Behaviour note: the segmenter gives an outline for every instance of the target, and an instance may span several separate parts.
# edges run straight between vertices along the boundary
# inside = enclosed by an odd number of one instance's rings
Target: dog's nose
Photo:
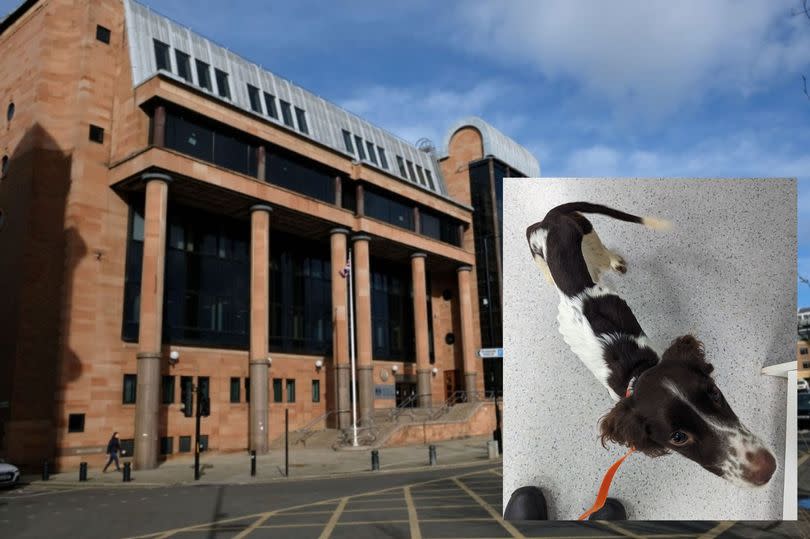
[[[748,452],[746,455],[749,465],[744,467],[744,478],[749,482],[755,485],[760,486],[766,484],[770,479],[776,468],[776,461],[774,457],[768,450],[762,449],[755,452]]]

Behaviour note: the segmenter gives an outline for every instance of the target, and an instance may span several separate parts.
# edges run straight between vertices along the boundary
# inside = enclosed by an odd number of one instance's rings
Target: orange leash
[[[618,460],[609,468],[604,477],[598,492],[597,497],[593,506],[579,517],[579,521],[587,519],[590,515],[604,507],[613,478],[618,469],[627,457],[635,451],[634,447],[629,450],[623,457]]]

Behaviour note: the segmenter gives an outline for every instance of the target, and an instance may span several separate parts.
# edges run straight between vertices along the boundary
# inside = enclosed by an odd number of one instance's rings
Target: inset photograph
[[[796,182],[789,179],[511,179],[504,181],[504,425],[504,502],[507,518],[520,512],[520,505],[544,503],[549,520],[603,519],[666,520],[750,520],[796,518],[796,377],[795,346],[797,216]]]

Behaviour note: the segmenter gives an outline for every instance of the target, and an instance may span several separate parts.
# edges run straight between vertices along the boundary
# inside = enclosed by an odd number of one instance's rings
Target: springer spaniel
[[[776,469],[776,460],[764,443],[740,422],[711,377],[712,365],[706,361],[703,346],[694,336],[686,335],[675,339],[661,357],[654,350],[630,308],[622,298],[599,282],[600,274],[609,269],[625,274],[627,265],[623,258],[603,245],[592,225],[581,213],[596,213],[657,229],[666,229],[670,223],[656,219],[631,215],[602,205],[575,201],[552,208],[543,220],[528,227],[527,238],[535,261],[548,280],[557,287],[560,299],[558,310],[559,331],[572,350],[607,389],[616,405],[600,422],[602,444],[611,441],[628,446],[653,457],[674,451],[696,462],[709,471],[739,486],[761,486],[769,481]]]

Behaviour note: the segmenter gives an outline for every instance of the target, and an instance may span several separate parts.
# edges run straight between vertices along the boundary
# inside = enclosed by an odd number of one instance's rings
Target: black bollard
[[[80,463],[79,476],[79,481],[87,481],[87,464],[86,462],[82,462]]]
[[[378,471],[380,468],[379,457],[379,453],[376,449],[371,451],[371,461],[372,471]]]
[[[254,450],[250,451],[250,475],[255,477],[256,473],[256,452],[257,451]]]
[[[49,465],[48,461],[44,461],[43,465],[42,474],[42,480],[45,481],[49,480]]]
[[[429,448],[429,463],[432,467],[433,466],[437,464],[437,455],[436,446],[434,445],[430,445]]]
[[[129,462],[125,462],[123,466],[123,472],[122,474],[123,482],[130,482],[131,480],[131,463]]]

